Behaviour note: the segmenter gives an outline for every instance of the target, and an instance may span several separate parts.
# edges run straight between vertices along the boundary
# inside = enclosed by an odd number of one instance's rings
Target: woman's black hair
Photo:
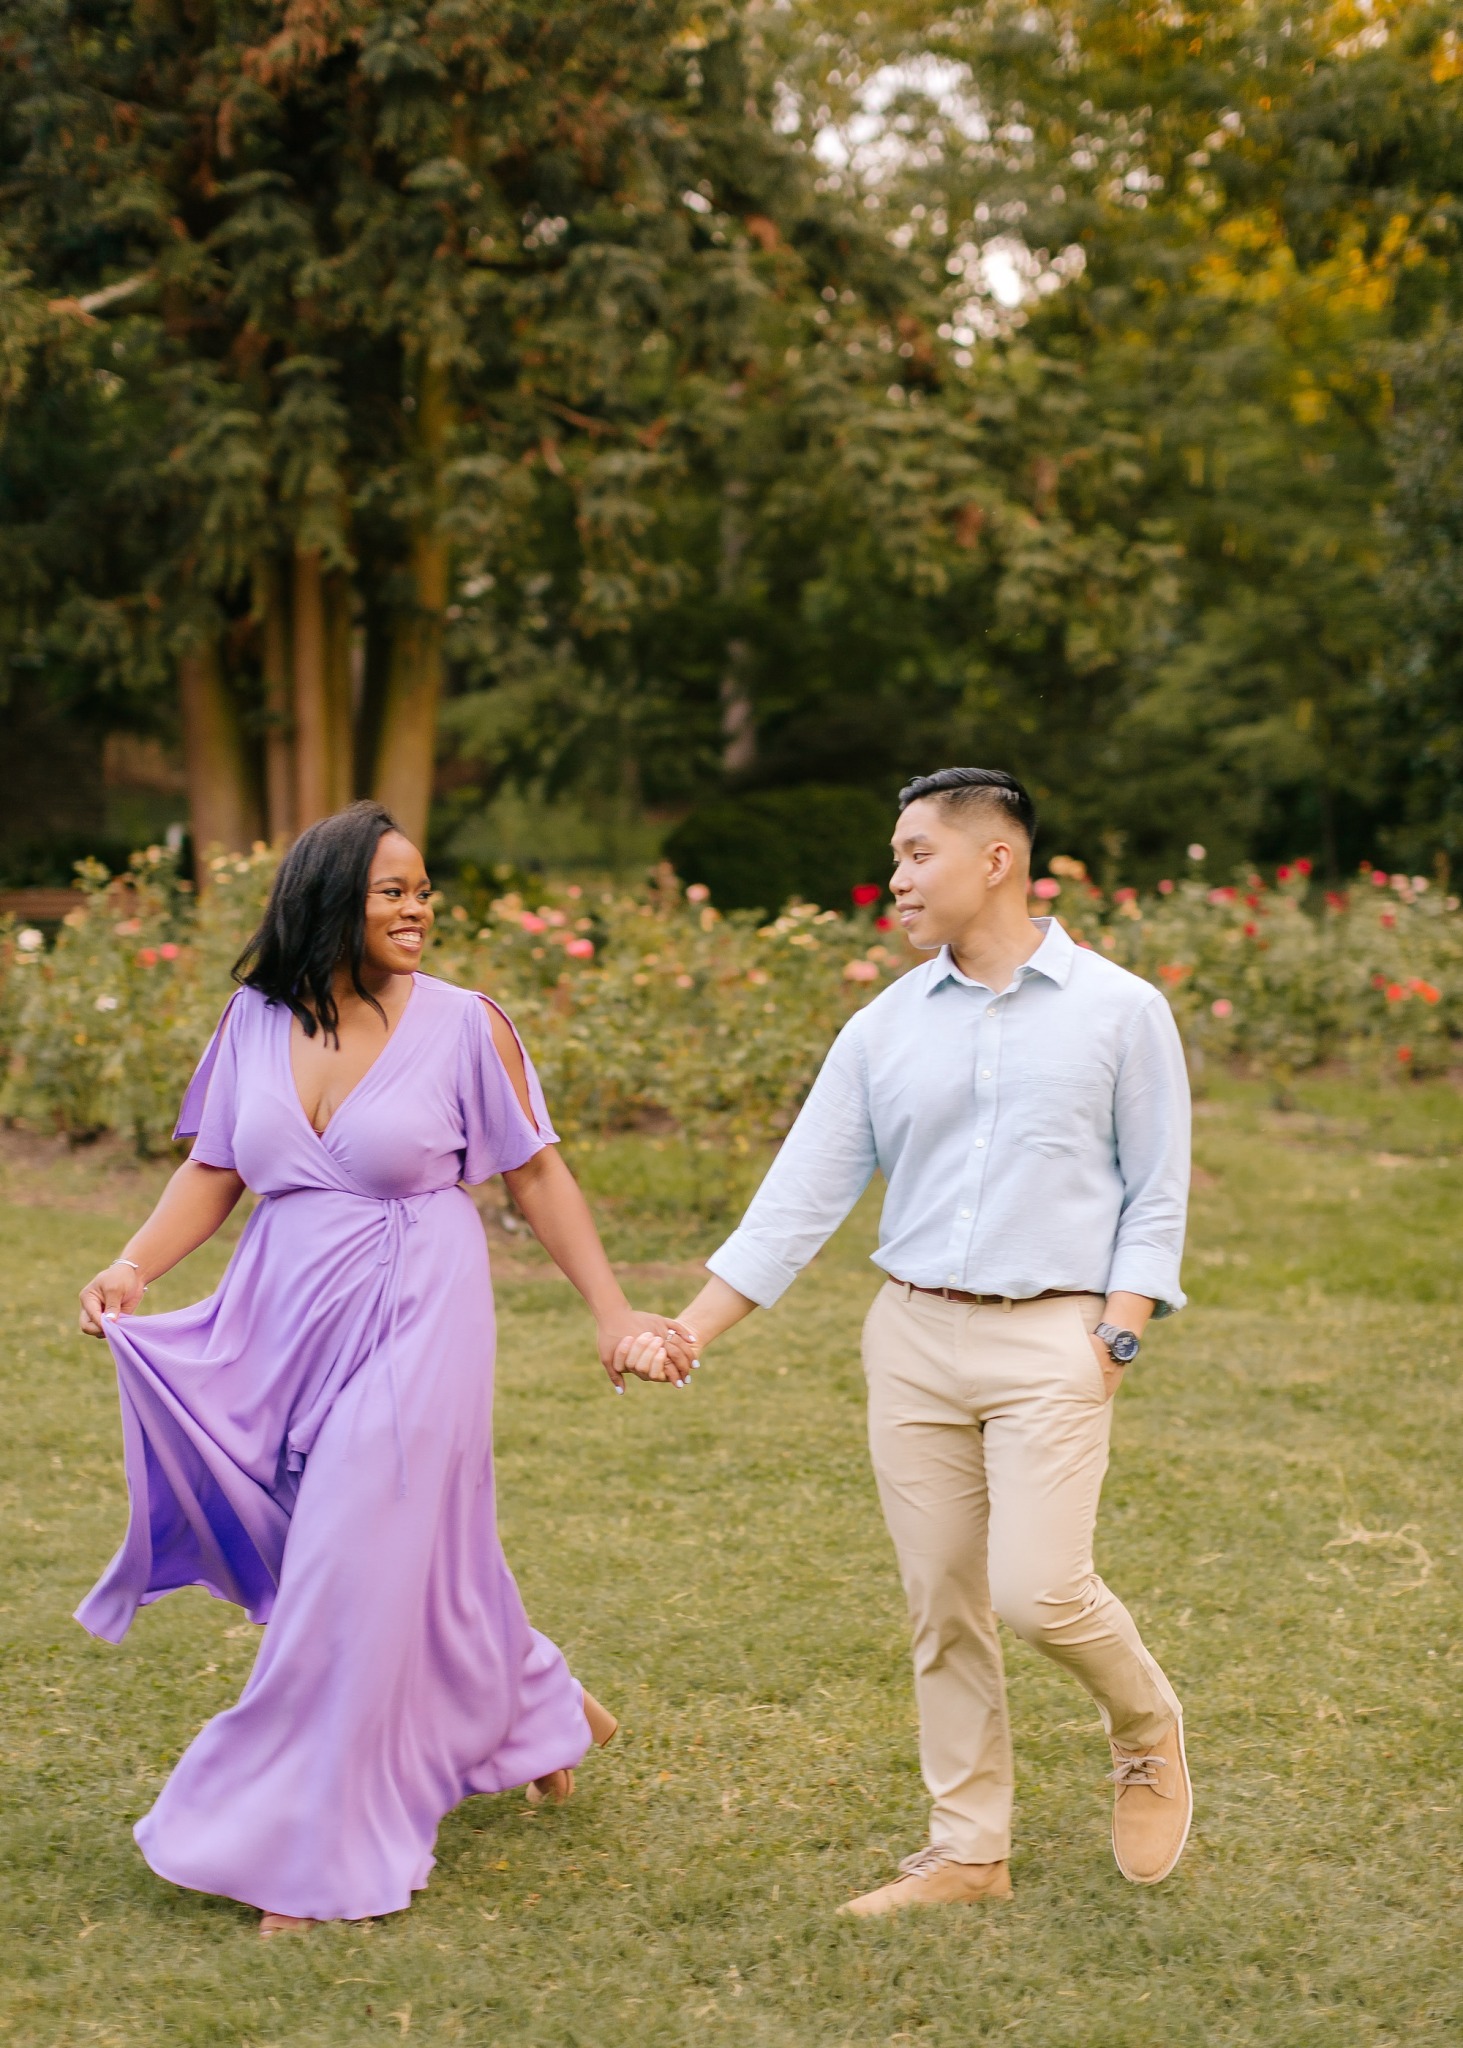
[[[285,1002],[309,1037],[318,1029],[338,1043],[338,1015],[333,989],[336,969],[347,961],[355,991],[384,1017],[383,1011],[361,982],[365,934],[365,903],[371,867],[380,838],[401,828],[383,805],[362,799],[307,828],[290,847],[278,869],[262,920],[232,969],[234,981],[260,991],[270,1003]]]

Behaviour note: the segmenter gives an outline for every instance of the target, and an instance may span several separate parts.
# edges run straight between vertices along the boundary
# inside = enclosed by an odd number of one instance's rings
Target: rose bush
[[[1282,1085],[1295,1072],[1334,1060],[1361,1070],[1422,1074],[1446,1069],[1463,1024],[1463,924],[1457,899],[1423,876],[1391,875],[1366,865],[1346,889],[1317,891],[1307,860],[1282,865],[1271,879],[1251,870],[1232,883],[1213,885],[1198,874],[1160,884],[1147,899],[1122,887],[1105,896],[1076,861],[1050,862],[1059,893],[1041,906],[1056,911],[1077,937],[1162,987],[1171,1002],[1190,1052],[1238,1059]]]
[[[659,1124],[703,1145],[747,1146],[784,1128],[841,1023],[906,961],[882,941],[867,910],[841,914],[800,903],[769,923],[714,908],[703,888],[685,891],[667,868],[637,892],[560,885],[497,897],[480,920],[463,904],[442,904],[427,966],[442,977],[489,992],[513,1013],[540,1069],[558,1126],[570,1136]],[[137,855],[124,878],[87,864],[78,876],[78,902],[48,948],[12,927],[0,942],[0,1041],[7,1059],[0,1114],[82,1138],[104,1129],[125,1130],[144,1153],[167,1144],[180,1094],[229,990],[229,969],[263,904],[274,862],[267,850],[210,863],[210,888],[196,904],[162,849]]]
[[[474,904],[441,902],[430,970],[493,995],[514,1013],[537,1060],[560,1129],[574,1137],[638,1127],[676,1129],[702,1151],[743,1150],[786,1129],[840,1023],[918,959],[877,910],[882,891],[862,884],[847,912],[794,903],[772,922],[718,910],[703,887],[685,888],[663,867],[638,891],[579,884],[529,885]],[[1318,891],[1305,861],[1219,885],[1207,879],[1196,847],[1190,874],[1143,897],[1128,887],[1102,892],[1079,862],[1057,856],[1033,886],[1033,913],[1058,915],[1076,938],[1156,983],[1172,1002],[1192,1058],[1235,1059],[1283,1084],[1298,1070],[1333,1060],[1402,1076],[1444,1070],[1463,1025],[1463,924],[1457,900],[1426,879],[1364,870],[1344,891]],[[268,850],[210,861],[208,891],[197,901],[163,849],[149,848],[119,878],[88,862],[79,870],[77,903],[52,942],[13,923],[0,930],[0,1114],[80,1139],[103,1130],[124,1130],[143,1153],[166,1146],[182,1089],[229,991],[229,968],[261,908],[275,864]]]

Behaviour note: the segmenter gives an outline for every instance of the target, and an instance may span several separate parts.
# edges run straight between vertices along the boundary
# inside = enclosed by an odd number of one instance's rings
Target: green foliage
[[[18,0],[0,33],[0,407],[0,675],[99,717],[163,721],[171,661],[189,637],[216,632],[231,690],[264,727],[267,568],[301,548],[353,580],[353,625],[365,644],[359,751],[370,755],[400,630],[423,608],[422,550],[451,556],[441,615],[448,677],[438,849],[482,861],[473,815],[505,787],[635,812],[806,780],[872,789],[950,759],[1004,761],[1034,785],[1055,842],[1153,881],[1197,830],[1223,868],[1304,845],[1334,878],[1375,845],[1421,866],[1455,838],[1453,334],[1460,315],[1463,80],[1451,11],[1431,0],[1297,12],[1279,1],[1044,12],[1007,0],[932,20],[926,8],[552,5],[530,15],[494,0],[439,0],[410,15],[354,0],[322,10],[246,0],[202,11]]]
[[[889,805],[868,791],[808,785],[721,798],[696,810],[665,842],[665,856],[688,881],[707,885],[717,903],[729,908],[766,910],[795,898],[816,903],[846,904],[855,886],[879,883],[889,868]]]
[[[1135,879],[1157,878],[1195,830],[1223,865],[1304,845],[1335,875],[1354,863],[1410,805],[1409,859],[1421,862],[1439,843],[1417,753],[1449,746],[1447,692],[1420,722],[1430,736],[1409,754],[1394,745],[1417,683],[1397,655],[1410,638],[1412,599],[1392,581],[1379,511],[1395,486],[1386,433],[1395,345],[1459,302],[1463,89],[1452,10],[1420,0],[1378,10],[1196,4],[1157,10],[1133,0],[1084,12],[999,3],[939,20],[889,0],[872,11],[823,10],[826,34],[800,54],[806,106],[839,125],[851,155],[844,188],[867,185],[901,241],[951,278],[942,333],[978,379],[992,354],[1038,361],[1047,415],[1003,447],[995,466],[1028,494],[1047,553],[1091,557],[1049,610],[1025,608],[1022,638],[993,663],[970,757],[1015,764],[1043,794],[1053,836],[1091,859],[1118,840]],[[990,264],[1027,287],[1018,307],[992,295]],[[1129,615],[1127,636],[1091,628],[1112,600]],[[1106,561],[1138,567],[1140,542],[1150,550],[1146,575],[1115,583]]]

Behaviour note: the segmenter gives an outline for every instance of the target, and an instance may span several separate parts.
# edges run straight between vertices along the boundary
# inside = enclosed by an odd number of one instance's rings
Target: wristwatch
[[[1141,1348],[1140,1340],[1134,1332],[1121,1329],[1106,1323],[1099,1323],[1095,1328],[1094,1334],[1106,1347],[1112,1360],[1117,1364],[1125,1366],[1137,1357]]]

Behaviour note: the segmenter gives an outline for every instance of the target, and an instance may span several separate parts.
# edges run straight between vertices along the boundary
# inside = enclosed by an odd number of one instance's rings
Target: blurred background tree
[[[1306,851],[1331,868],[1375,849],[1421,865],[1463,834],[1458,741],[1458,329],[1463,50],[1449,10],[1428,4],[1021,7],[722,6],[331,0],[14,0],[0,29],[0,676],[30,795],[4,825],[13,873],[25,835],[70,843],[31,760],[73,758],[95,836],[106,824],[98,765],[179,758],[198,842],[287,833],[360,789],[381,793],[442,860],[634,862],[683,819],[678,844],[765,830],[768,793],[849,791],[843,839],[861,846],[861,799],[951,758],[1011,764],[1038,790],[1052,847],[1152,875],[1197,836],[1221,862]]]

